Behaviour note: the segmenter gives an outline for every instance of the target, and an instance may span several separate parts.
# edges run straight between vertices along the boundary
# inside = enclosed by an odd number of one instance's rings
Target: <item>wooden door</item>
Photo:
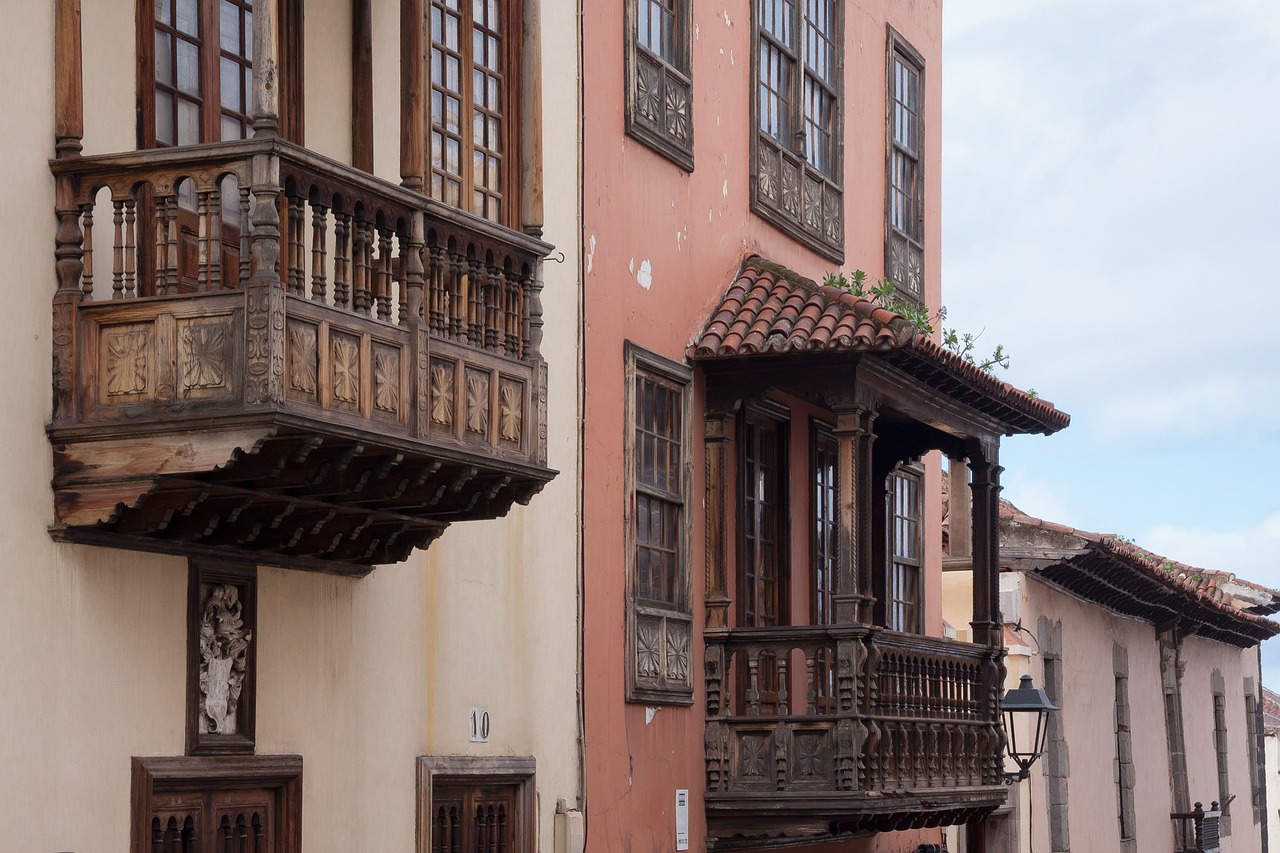
[[[516,786],[499,784],[461,785],[440,784],[432,788],[432,853],[525,853],[519,843]]]

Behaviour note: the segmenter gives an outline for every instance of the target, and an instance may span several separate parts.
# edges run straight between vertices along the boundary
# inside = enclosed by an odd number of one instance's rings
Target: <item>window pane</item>
[[[199,21],[197,0],[177,0],[176,28],[181,32],[190,35],[199,36]]]
[[[181,91],[198,96],[200,92],[200,68],[199,49],[197,45],[191,42],[179,39],[177,45],[177,85]]]
[[[199,106],[194,102],[181,98],[178,102],[178,145],[190,145],[200,143],[200,113]]]
[[[173,38],[169,33],[159,31],[155,32],[155,57],[154,62],[156,79],[157,83],[169,86],[174,86],[172,42]]]
[[[223,109],[241,113],[245,112],[241,97],[240,78],[240,66],[234,61],[224,57],[220,61],[220,69],[221,105]]]
[[[240,51],[240,9],[233,3],[228,0],[222,0],[220,7],[220,44],[222,50],[238,55]]]
[[[172,145],[177,143],[174,134],[174,113],[173,96],[166,92],[156,92],[155,98],[156,126],[156,138],[158,143],[164,145]]]

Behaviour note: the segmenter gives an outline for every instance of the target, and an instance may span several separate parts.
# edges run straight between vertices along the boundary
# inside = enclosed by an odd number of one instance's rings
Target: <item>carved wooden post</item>
[[[53,420],[59,423],[73,421],[77,413],[77,392],[75,379],[77,307],[82,298],[81,277],[83,271],[82,234],[79,208],[75,200],[76,186],[75,179],[69,176],[60,176],[57,185],[57,212],[58,225],[55,235],[55,252],[58,287],[53,299],[52,314],[53,374]]]
[[[400,13],[401,55],[401,174],[403,186],[421,192],[425,186],[426,163],[425,148],[425,112],[424,89],[426,55],[424,49],[424,33],[425,21],[423,0],[401,0]]]
[[[972,642],[997,648],[1003,646],[998,594],[999,550],[998,516],[999,484],[998,445],[992,440],[972,449],[970,463],[972,474],[973,590]]]
[[[279,129],[279,80],[277,26],[277,0],[255,0],[253,27],[252,106],[255,137],[277,136]]]
[[[524,167],[521,171],[521,219],[524,232],[540,238],[544,219],[543,201],[542,142],[542,81],[540,0],[523,0],[522,18],[523,28],[523,39],[521,47],[521,162]]]
[[[251,248],[254,270],[246,286],[246,368],[245,401],[248,406],[269,407],[282,403],[284,396],[285,324],[285,287],[276,271],[280,250],[280,221],[277,205],[281,190],[279,183],[279,159],[273,154],[260,154],[254,156],[252,192],[256,203],[251,222]]]
[[[728,627],[728,613],[730,602],[727,591],[726,506],[728,425],[731,413],[727,407],[713,407],[709,401],[704,419],[705,477],[705,513],[706,563],[705,594],[706,628],[713,629]]]
[[[80,0],[57,0],[55,11],[55,70],[56,80],[55,99],[55,151],[58,158],[76,157],[82,150],[83,124],[83,86],[81,22]]]
[[[417,209],[412,216],[407,242],[402,244],[401,255],[404,267],[405,296],[402,302],[402,312],[401,321],[410,331],[413,398],[416,402],[412,415],[416,420],[413,434],[422,437],[426,436],[430,427],[429,333],[423,317],[424,283],[425,272],[423,258],[425,242],[424,229],[424,213]]]

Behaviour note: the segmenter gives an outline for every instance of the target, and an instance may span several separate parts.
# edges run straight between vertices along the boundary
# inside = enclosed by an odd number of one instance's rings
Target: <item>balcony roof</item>
[[[1026,569],[1080,597],[1123,615],[1139,618],[1159,626],[1176,624],[1185,631],[1246,649],[1280,633],[1280,624],[1260,615],[1274,612],[1280,601],[1280,592],[1238,579],[1231,573],[1200,568],[1168,559],[1112,535],[1087,532],[1030,516],[1003,499],[1000,508],[1001,563],[1007,568]]]
[[[1048,402],[1001,381],[921,333],[902,316],[854,294],[816,282],[756,255],[745,259],[738,274],[713,309],[709,319],[687,350],[689,359],[702,362],[787,354],[841,353],[874,355],[957,401],[998,420],[1006,434],[1056,432],[1068,426],[1071,417]]]

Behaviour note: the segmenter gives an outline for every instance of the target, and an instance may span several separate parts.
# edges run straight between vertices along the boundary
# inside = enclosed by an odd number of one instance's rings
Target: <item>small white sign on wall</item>
[[[689,811],[688,807],[689,793],[688,789],[676,789],[675,838],[677,851],[685,851],[689,849]]]
[[[488,742],[490,733],[490,715],[486,708],[473,706],[469,708],[469,741],[483,743]]]

